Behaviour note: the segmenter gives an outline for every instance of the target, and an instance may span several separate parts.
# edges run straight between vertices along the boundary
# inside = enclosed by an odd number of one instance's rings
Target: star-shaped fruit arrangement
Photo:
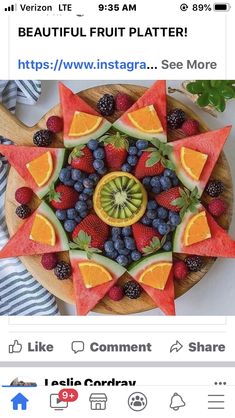
[[[35,255],[40,255],[43,268],[53,271],[58,280],[68,280],[72,275],[78,315],[85,315],[97,305],[106,295],[118,303],[123,297],[130,301],[139,298],[144,291],[166,315],[175,315],[174,292],[174,280],[185,280],[188,274],[200,270],[202,266],[202,257],[235,257],[235,243],[215,219],[225,212],[226,204],[219,195],[223,193],[224,185],[219,179],[211,179],[211,174],[230,132],[231,127],[200,133],[198,121],[187,118],[183,110],[176,108],[167,113],[166,90],[166,81],[158,81],[134,103],[130,95],[119,93],[115,98],[107,93],[99,99],[96,110],[60,82],[61,116],[55,115],[50,116],[44,129],[34,132],[32,146],[22,146],[0,145],[0,151],[23,179],[27,185],[16,190],[15,198],[19,205],[15,215],[23,219],[22,224],[0,252],[0,258]],[[167,128],[172,130],[180,128],[185,138],[167,142]],[[53,148],[53,135],[63,130],[64,148]],[[40,200],[39,206],[32,212],[29,205],[34,193]],[[115,107],[121,116],[112,125],[106,118],[113,114]],[[210,201],[206,205],[201,197],[205,189]],[[70,255],[66,262],[60,258],[60,253],[65,251]],[[128,273],[129,278],[122,287],[119,279]]]

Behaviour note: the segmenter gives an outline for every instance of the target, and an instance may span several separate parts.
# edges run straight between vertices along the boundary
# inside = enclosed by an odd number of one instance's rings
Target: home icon
[[[107,402],[107,398],[106,394],[102,393],[92,393],[90,396],[89,401],[90,399],[90,406],[91,410],[106,410]]]
[[[12,399],[11,401],[13,405],[13,410],[19,410],[19,409],[23,410],[27,410],[27,404],[28,400],[25,396],[20,393],[13,398]]]

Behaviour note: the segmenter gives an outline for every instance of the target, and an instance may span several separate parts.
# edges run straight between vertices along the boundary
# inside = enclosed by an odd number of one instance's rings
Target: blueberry
[[[106,174],[108,170],[107,169],[106,167],[101,168],[103,169],[98,169],[97,172],[99,174],[102,176]]]
[[[79,214],[82,219],[86,218],[88,214],[88,211],[84,211],[86,210],[82,211],[79,213]]]
[[[106,241],[104,245],[104,248],[107,253],[112,253],[114,250],[114,246],[113,241],[109,240],[111,241]]]
[[[137,155],[138,151],[138,149],[134,146],[130,146],[128,151],[129,155]]]
[[[165,235],[169,233],[170,231],[170,226],[163,221],[162,220],[160,224],[159,222],[158,228],[158,232],[162,235]]]
[[[71,179],[71,170],[70,170],[67,168],[62,168],[61,172],[60,170],[59,178],[63,184],[66,180],[67,181]]]
[[[112,236],[118,238],[120,237],[121,233],[121,228],[115,227],[113,227],[112,230]]]
[[[105,155],[104,149],[102,148],[97,148],[93,153],[94,160],[95,159],[100,159],[100,160],[104,159]]]
[[[101,170],[103,169],[105,165],[104,166],[104,161],[100,159],[95,159],[93,163],[93,168],[94,166],[95,170]]]
[[[150,209],[152,210],[148,210],[146,213],[146,215],[150,220],[154,220],[157,216],[157,210],[155,209]]]
[[[142,157],[141,156],[143,152],[144,151],[139,150],[137,154],[138,157]]]
[[[165,177],[163,176],[161,177],[160,178],[160,182],[163,190],[167,190],[171,188],[172,186],[172,185],[171,181],[169,177]]]
[[[152,226],[156,229],[158,230],[158,227],[161,222],[162,221],[158,218],[156,219],[154,219],[152,223]]]
[[[131,166],[127,163],[126,163],[122,165],[121,170],[124,172],[130,172],[131,170]]]
[[[132,231],[131,227],[126,227],[122,228],[122,234],[124,237],[128,237],[132,235]]]
[[[142,183],[146,188],[150,187],[151,177],[144,177],[142,181]]]
[[[66,220],[66,211],[64,210],[56,210],[56,216],[59,220],[63,221]]]
[[[152,193],[156,195],[160,193],[161,192],[161,188],[159,187],[156,187],[152,188]]]
[[[115,249],[114,251],[107,253],[106,252],[106,256],[112,259],[116,259],[118,257],[118,253]]]
[[[92,139],[88,141],[87,146],[89,149],[93,151],[97,149],[99,145],[98,141],[94,139]]]
[[[94,192],[95,191],[91,188],[85,188],[83,192],[84,193],[88,195],[88,196],[92,196]]]
[[[154,200],[150,200],[147,205],[147,209],[151,210],[153,209],[157,209],[158,205],[156,201]]]
[[[79,224],[81,222],[82,218],[81,217],[77,215],[75,218],[76,223]]]
[[[64,223],[64,227],[66,231],[70,233],[73,232],[74,228],[75,230],[76,225],[76,221],[74,220],[66,220]]]
[[[149,226],[152,224],[152,220],[151,219],[146,216],[148,215],[144,215],[141,220],[141,221],[144,225]]]
[[[118,252],[120,249],[124,249],[125,247],[124,241],[120,239],[116,239],[116,241],[114,241],[114,247]]]
[[[134,155],[129,155],[127,159],[127,161],[130,166],[134,166],[136,165],[138,161],[138,157]]]
[[[69,209],[67,211],[67,218],[71,220],[71,219],[75,219],[75,218],[77,214],[76,210],[73,208]]]
[[[81,179],[82,175],[82,172],[81,171],[76,169],[72,169],[71,175],[72,179],[72,180],[76,181],[80,179]]]
[[[169,222],[170,220],[171,225],[176,226],[178,226],[180,224],[181,220],[181,219],[178,213],[170,213],[169,218]]]
[[[86,201],[87,207],[89,209],[91,209],[93,207],[93,203],[91,199],[90,199]]]
[[[174,178],[175,174],[173,170],[169,169],[165,169],[163,175],[166,177]]]
[[[117,263],[118,263],[123,266],[124,266],[124,267],[128,265],[129,261],[128,257],[124,255],[119,255],[116,259]]]
[[[171,251],[172,249],[172,242],[170,241],[166,241],[164,245],[163,244],[163,249],[166,251]]]
[[[85,201],[84,202],[88,200],[89,198],[89,196],[87,194],[83,193],[81,193],[79,197],[80,202],[81,201]]]
[[[133,238],[129,237],[125,237],[124,240],[125,245],[128,250],[132,250],[136,249],[136,247],[135,240]]]
[[[69,180],[64,181],[64,185],[72,187],[74,186],[75,182],[75,181],[71,179]]]
[[[131,252],[131,257],[132,261],[138,261],[141,257],[141,253],[137,250],[135,250]]]
[[[175,187],[179,185],[179,179],[176,177],[175,176],[172,180],[172,185]]]
[[[98,174],[97,173],[93,173],[89,175],[89,179],[92,180],[95,185],[98,183],[100,178]]]
[[[136,146],[139,150],[143,150],[149,147],[147,146],[149,145],[147,140],[137,140],[136,145]]]
[[[161,219],[166,219],[168,217],[168,213],[167,209],[163,208],[164,207],[159,207],[157,211],[158,217]]]
[[[128,256],[130,254],[130,250],[126,248],[118,250],[118,252],[121,256],[122,255]]]
[[[152,177],[150,183],[151,187],[157,187],[157,188],[161,185],[160,180],[161,179],[157,176],[153,176],[155,177]]]
[[[82,211],[87,210],[87,206],[86,202],[82,201],[78,201],[75,206],[76,211],[78,212]]]
[[[86,188],[93,188],[94,186],[94,184],[92,180],[88,178],[87,178],[83,180],[83,186]]]

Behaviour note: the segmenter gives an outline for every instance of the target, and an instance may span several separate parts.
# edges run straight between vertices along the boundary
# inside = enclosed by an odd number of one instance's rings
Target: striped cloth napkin
[[[58,314],[58,310],[54,296],[42,287],[29,273],[19,259],[15,258],[6,259],[0,260],[0,315],[54,315]],[[14,80],[10,81],[0,80],[0,100],[10,111],[15,112],[16,102],[27,104],[35,104],[39,97],[41,92],[41,85],[40,81],[25,81]],[[3,247],[9,238],[4,213],[4,198],[6,187],[9,168],[8,164],[5,158],[0,153],[0,248]],[[10,141],[0,136],[0,142],[10,144]]]

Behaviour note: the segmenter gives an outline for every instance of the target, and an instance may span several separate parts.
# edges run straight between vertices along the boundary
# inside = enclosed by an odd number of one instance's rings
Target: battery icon
[[[214,11],[220,11],[225,12],[230,10],[231,8],[230,4],[228,3],[215,3],[214,6]]]

